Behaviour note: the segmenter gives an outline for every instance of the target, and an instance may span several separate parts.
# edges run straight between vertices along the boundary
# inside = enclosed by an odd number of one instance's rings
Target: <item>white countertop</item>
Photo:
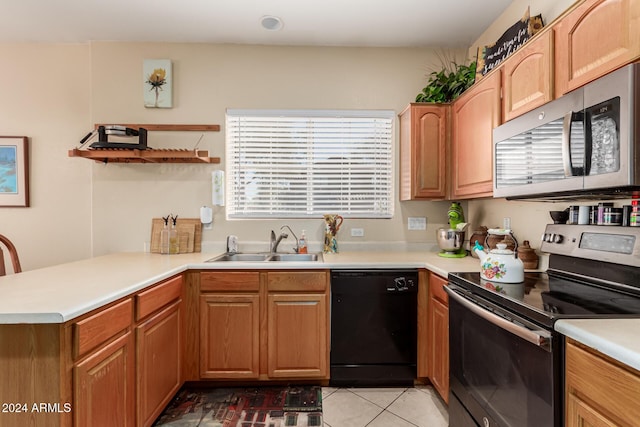
[[[0,277],[0,324],[33,323],[62,323],[121,298],[174,275],[190,269],[315,269],[386,268],[426,268],[445,278],[450,272],[479,271],[479,260],[470,256],[460,259],[439,257],[435,251],[357,252],[323,254],[324,262],[229,262],[209,263],[205,262],[219,254],[212,253],[200,253],[173,255],[164,255],[144,253],[118,253]],[[622,362],[640,371],[640,319],[615,319],[599,320],[581,319],[577,320],[558,320],[555,327],[559,332]]]
[[[164,279],[190,269],[284,269],[381,268],[427,268],[444,277],[450,272],[479,271],[479,260],[471,257],[452,259],[439,257],[436,252],[347,252],[336,254],[324,254],[324,262],[231,262],[205,263],[218,254],[200,253],[173,255],[164,255],[144,253],[118,253],[0,277],[0,324],[33,323],[62,323],[135,292]]]
[[[579,342],[621,362],[635,369],[640,371],[640,319],[628,319],[576,319],[558,320],[555,324],[555,330]]]

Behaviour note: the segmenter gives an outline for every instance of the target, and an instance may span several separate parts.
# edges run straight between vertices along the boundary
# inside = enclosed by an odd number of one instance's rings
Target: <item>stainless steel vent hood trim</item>
[[[606,188],[594,190],[583,190],[559,192],[533,194],[517,196],[508,196],[505,200],[512,200],[538,202],[552,202],[575,201],[590,201],[613,200],[640,198],[640,186],[627,186],[623,187]]]

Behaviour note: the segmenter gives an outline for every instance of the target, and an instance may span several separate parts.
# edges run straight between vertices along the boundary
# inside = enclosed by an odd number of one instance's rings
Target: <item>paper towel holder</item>
[[[216,170],[212,172],[212,204],[215,206],[224,206],[225,202],[225,187],[224,170]]]

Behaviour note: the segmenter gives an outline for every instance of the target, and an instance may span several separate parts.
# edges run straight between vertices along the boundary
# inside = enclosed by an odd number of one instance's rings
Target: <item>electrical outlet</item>
[[[408,230],[426,230],[426,217],[409,217],[408,220]]]
[[[362,228],[351,228],[351,236],[354,237],[364,237],[364,229]]]

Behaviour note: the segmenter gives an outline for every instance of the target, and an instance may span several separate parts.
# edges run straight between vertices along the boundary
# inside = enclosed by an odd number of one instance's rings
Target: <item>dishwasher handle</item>
[[[515,335],[547,351],[551,352],[551,333],[544,330],[533,330],[521,325],[512,322],[490,311],[485,309],[464,297],[450,287],[445,285],[444,289],[451,298],[473,313],[502,329]]]

